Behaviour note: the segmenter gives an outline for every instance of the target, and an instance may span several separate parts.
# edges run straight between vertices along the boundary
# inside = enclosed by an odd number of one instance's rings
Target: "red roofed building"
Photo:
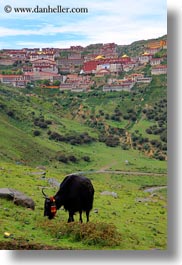
[[[152,56],[153,55],[147,52],[145,52],[140,56],[139,57],[139,61],[141,64],[145,64],[149,62],[151,60]]]
[[[4,65],[9,66],[14,64],[15,60],[11,58],[1,58],[0,61],[0,65]]]
[[[108,69],[106,68],[104,69],[105,68],[98,70],[96,74],[97,77],[100,77],[104,76],[112,74],[110,73],[112,72]]]
[[[23,60],[27,58],[27,54],[26,51],[18,50],[12,50],[8,52],[8,55],[12,58],[19,60]]]
[[[117,45],[114,43],[107,43],[103,45],[101,49],[101,55],[102,53],[105,57],[110,58],[116,58],[117,56]]]
[[[80,52],[84,51],[84,48],[81,46],[70,46],[70,49],[71,51]]]
[[[150,48],[146,48],[146,52],[151,53],[149,54],[153,55],[161,50],[161,48],[159,47],[152,47]]]
[[[161,58],[152,58],[150,61],[151,66],[160,65],[160,64],[163,59]]]
[[[30,77],[29,76],[19,75],[6,75],[0,74],[0,81],[5,84],[9,84],[16,87],[17,86],[21,87],[25,87],[27,83],[28,82],[30,81]]]
[[[120,58],[120,62],[125,63],[126,63],[126,64],[131,62],[131,58],[127,55],[125,54]]]
[[[45,72],[58,73],[58,69],[55,61],[50,59],[38,59],[33,61],[32,62],[32,67],[34,72]]]
[[[55,51],[46,51],[48,52],[44,51],[40,51],[36,52],[33,52],[29,54],[30,58],[30,61],[33,61],[39,59],[47,59],[54,60],[55,56]]]
[[[89,74],[90,73],[95,73],[97,66],[99,63],[99,61],[94,60],[90,60],[92,61],[85,62],[83,66],[83,70],[84,72]]]
[[[99,55],[94,59],[96,60],[92,60],[85,62],[84,61],[83,70],[86,73],[95,73],[101,69],[105,68],[110,69],[111,72],[116,73],[121,72],[123,68],[122,65],[127,64],[128,64],[131,62],[131,58],[129,56],[125,55],[120,58],[105,58],[104,56],[100,55]]]
[[[128,81],[127,82],[123,82],[120,84],[115,84],[105,85],[103,86],[103,90],[104,92],[117,91],[131,91],[131,89],[134,85],[134,82]]]
[[[157,65],[159,66],[154,66],[151,71],[151,74],[154,75],[167,74],[167,65]]]
[[[55,73],[45,72],[27,72],[23,74],[25,75],[23,76],[26,76],[28,80],[34,81],[39,80],[46,80],[44,79],[52,81],[59,80],[61,81],[62,79],[61,75]]]

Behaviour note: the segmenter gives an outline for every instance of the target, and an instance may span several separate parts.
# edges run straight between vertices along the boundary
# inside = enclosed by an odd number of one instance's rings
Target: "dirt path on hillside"
[[[111,161],[111,163],[106,165],[101,168],[97,170],[84,171],[80,171],[72,173],[71,174],[102,174],[106,173],[115,174],[131,175],[148,176],[167,176],[167,173],[163,173],[149,172],[133,171],[117,170],[111,170],[110,168],[116,164],[116,162],[115,161]]]
[[[73,174],[103,174],[105,173],[116,174],[131,175],[136,176],[134,175],[143,176],[167,176],[167,173],[160,173],[148,172],[132,171],[113,170],[101,169],[99,170],[84,171],[80,171],[72,173]]]

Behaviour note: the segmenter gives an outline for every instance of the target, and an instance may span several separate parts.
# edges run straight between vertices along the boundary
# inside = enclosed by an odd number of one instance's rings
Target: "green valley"
[[[30,89],[7,86],[0,83],[0,187],[17,189],[34,199],[36,205],[34,211],[14,204],[4,199],[0,199],[0,245],[2,249],[114,249],[134,249],[138,250],[151,249],[166,249],[167,241],[167,176],[166,118],[166,75],[154,76],[150,84],[135,85],[131,92],[103,92],[98,88],[88,93],[77,93],[55,89],[43,89],[38,86]],[[90,223],[86,224],[75,223],[67,224],[67,213],[61,209],[54,220],[48,221],[43,216],[43,209],[44,201],[41,191],[42,187],[47,187],[47,193],[51,195],[55,194],[58,188],[50,184],[48,180],[52,178],[61,182],[66,175],[80,171],[92,180],[95,190],[94,208],[91,212]],[[102,195],[103,191],[115,192],[117,197]],[[148,192],[144,190],[148,187],[160,187],[154,192]],[[3,236],[5,232],[11,233],[8,237]],[[78,222],[78,216],[74,217]]]

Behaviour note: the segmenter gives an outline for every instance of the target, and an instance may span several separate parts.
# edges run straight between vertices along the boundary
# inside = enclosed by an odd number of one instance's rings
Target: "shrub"
[[[149,151],[150,149],[150,148],[149,144],[145,143],[147,144],[144,144],[143,148],[145,149],[143,150]]]
[[[53,121],[49,120],[44,121],[48,124],[46,125],[51,125],[53,123],[51,122]]]
[[[105,142],[106,140],[106,138],[107,136],[103,134],[100,134],[98,139],[100,143],[101,142]]]
[[[83,156],[83,158],[82,159],[87,162],[90,162],[90,157],[88,156]]]
[[[160,136],[160,138],[163,142],[167,143],[167,132],[165,130]]]
[[[35,118],[34,121],[34,125],[43,129],[46,129],[48,126],[45,120],[43,120],[45,119],[41,117],[39,118]]]
[[[41,133],[39,132],[41,131],[35,130],[33,133],[34,136],[40,136]]]
[[[111,135],[110,135],[106,138],[105,143],[106,145],[110,147],[115,147],[119,145],[119,137]]]
[[[117,121],[121,121],[121,119],[119,115],[112,115],[111,118],[112,120]]]
[[[143,144],[145,141],[145,139],[144,138],[140,136],[138,142],[139,144]]]
[[[127,113],[134,113],[134,110],[130,108],[130,109],[127,110]]]
[[[71,155],[68,157],[69,161],[70,161],[74,163],[76,163],[78,161],[76,157],[74,155]]]
[[[50,140],[61,141],[65,141],[65,137],[56,132],[52,132],[48,131],[48,135],[50,135],[49,138]]]
[[[162,150],[165,151],[167,151],[167,144],[163,144],[162,146]]]
[[[139,138],[140,137],[134,134],[132,134],[131,137],[134,142],[138,140]]]
[[[59,86],[60,85],[60,81],[59,80],[55,80],[53,83],[54,86]]]
[[[46,125],[48,124],[44,122],[40,122],[36,125],[39,127],[43,129],[45,129],[49,126]]]
[[[147,128],[146,131],[147,134],[152,134],[152,130],[149,128]]]
[[[110,119],[110,116],[107,112],[105,115],[105,119],[108,120]]]
[[[161,142],[160,142],[157,140],[151,140],[151,144],[156,147],[159,148],[161,148],[162,145]]]
[[[128,144],[123,143],[121,146],[122,149],[125,150],[129,150],[130,148]]]
[[[5,108],[5,105],[0,103],[0,108],[3,109]]]
[[[165,156],[161,155],[159,155],[158,158],[160,161],[164,161],[165,160]]]
[[[7,114],[8,116],[13,118],[15,116],[14,111],[10,110],[6,112],[8,113]]]
[[[56,156],[56,158],[59,162],[68,163],[68,159],[64,154],[60,154]]]
[[[104,116],[105,115],[103,110],[99,110],[99,114],[100,116]]]
[[[51,135],[52,132],[50,130],[46,133],[49,135]]]
[[[46,230],[54,237],[58,239],[65,237],[71,238],[72,240],[76,242],[80,242],[80,241],[84,244],[92,246],[98,245],[99,247],[116,246],[120,245],[121,241],[121,234],[117,232],[116,226],[112,224],[108,224],[103,222],[92,223],[92,222],[87,223],[83,223],[81,224],[77,222],[65,223],[63,222],[62,221],[58,228],[54,223],[46,222],[44,222],[43,227]]]
[[[129,120],[130,119],[130,115],[125,114],[123,117],[125,120]]]
[[[85,132],[79,135],[80,134],[72,134],[68,135],[70,134],[64,136],[59,134],[60,133],[48,131],[49,138],[50,140],[61,141],[69,143],[72,145],[75,145],[88,144],[95,140],[95,139],[90,136],[89,136],[87,132]]]

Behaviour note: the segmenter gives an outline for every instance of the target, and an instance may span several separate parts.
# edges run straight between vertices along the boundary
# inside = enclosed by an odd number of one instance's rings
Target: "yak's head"
[[[44,209],[44,216],[47,216],[49,220],[50,219],[53,219],[55,216],[57,211],[55,199],[54,197],[48,197],[44,192],[42,188],[42,192],[45,198]]]

